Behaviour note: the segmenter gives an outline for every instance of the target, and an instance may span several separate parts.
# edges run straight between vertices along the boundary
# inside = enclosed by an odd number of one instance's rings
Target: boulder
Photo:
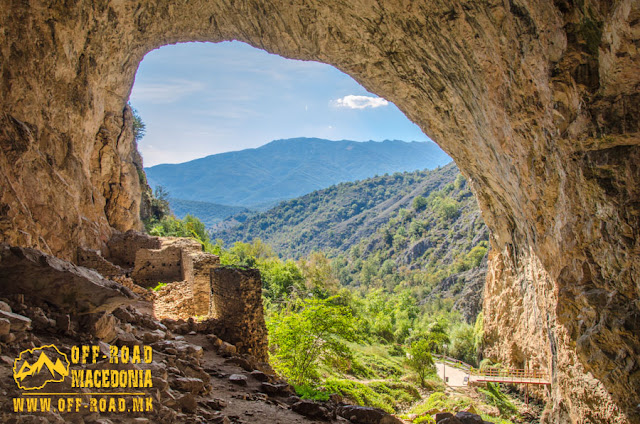
[[[242,386],[246,386],[247,384],[247,378],[245,375],[239,374],[232,374],[228,379],[231,383]]]
[[[308,418],[315,419],[324,420],[328,420],[332,417],[327,408],[320,404],[320,403],[308,400],[300,400],[292,405],[291,409],[295,412]]]
[[[268,381],[269,377],[264,373],[263,372],[258,370],[255,370],[250,373],[250,376],[256,380],[261,382],[265,382]]]
[[[283,396],[293,393],[289,385],[285,383],[276,384],[265,382],[261,383],[261,391],[270,395]]]
[[[348,405],[337,407],[337,414],[355,424],[402,424],[402,421],[390,414],[380,409],[376,408]]]
[[[464,424],[482,424],[485,422],[484,421],[480,415],[476,414],[466,411],[460,411],[454,416]]]
[[[171,386],[176,388],[181,391],[185,392],[189,392],[196,395],[204,391],[205,384],[204,381],[198,378],[190,377],[178,377],[171,381]]]
[[[24,331],[31,329],[31,325],[32,321],[27,317],[14,313],[0,310],[0,317],[8,320],[11,324],[11,330],[19,332]]]
[[[80,314],[104,311],[110,311],[117,307],[137,299],[137,295],[118,283],[105,279],[96,272],[46,254],[35,249],[9,246],[5,243],[0,243],[0,294],[23,294],[31,298],[36,298],[56,306],[66,313]]]

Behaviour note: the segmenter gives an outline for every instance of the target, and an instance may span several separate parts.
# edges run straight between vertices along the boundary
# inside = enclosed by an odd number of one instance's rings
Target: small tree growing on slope
[[[434,362],[430,352],[430,342],[424,339],[421,339],[414,342],[409,349],[408,354],[407,363],[412,370],[415,371],[419,378],[421,386],[425,387],[425,378],[434,367]]]
[[[269,321],[270,346],[272,353],[271,358],[276,369],[287,377],[295,384],[309,383],[318,378],[318,368],[320,361],[333,362],[350,357],[352,353],[345,341],[355,341],[356,335],[351,311],[346,307],[333,304],[334,297],[325,300],[313,299],[301,301],[301,308],[296,312],[282,311],[273,315]]]

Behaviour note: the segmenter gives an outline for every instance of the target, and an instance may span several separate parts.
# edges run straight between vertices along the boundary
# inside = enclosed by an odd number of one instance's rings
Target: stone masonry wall
[[[107,278],[126,275],[126,271],[122,268],[106,260],[99,251],[88,249],[78,248],[76,265],[96,270],[98,273]]]
[[[117,265],[130,268],[134,267],[137,252],[141,249],[158,249],[162,246],[159,237],[154,237],[132,230],[124,233],[115,233],[107,243],[107,250],[104,255],[104,258]]]
[[[169,283],[182,280],[182,250],[176,246],[170,246],[159,249],[140,249],[136,252],[135,261],[135,266],[132,275],[134,281],[140,285],[152,287],[160,283]]]
[[[188,255],[188,260],[191,276],[190,276],[194,315],[197,316],[208,316],[212,315],[213,311],[212,305],[213,301],[212,289],[213,285],[213,281],[212,277],[215,268],[219,266],[220,262],[219,257],[208,253],[201,252],[199,253],[192,253]]]
[[[211,309],[213,317],[218,321],[217,335],[222,339],[236,345],[241,353],[248,353],[262,361],[266,361],[268,356],[267,351],[267,332],[263,314],[262,295],[262,283],[260,274],[257,269],[242,269],[230,267],[219,267],[212,270],[211,279]]]

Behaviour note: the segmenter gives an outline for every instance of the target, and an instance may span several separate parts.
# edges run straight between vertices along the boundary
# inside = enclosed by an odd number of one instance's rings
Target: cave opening
[[[2,240],[14,246],[34,248],[66,260],[76,260],[78,248],[101,249],[115,232],[140,227],[137,174],[125,135],[128,116],[123,112],[139,62],[148,51],[175,42],[239,40],[285,57],[329,63],[360,81],[367,90],[393,102],[455,158],[472,187],[492,233],[492,253],[485,306],[492,312],[485,319],[486,350],[508,364],[512,345],[553,372],[552,401],[545,421],[637,422],[639,332],[617,329],[638,329],[637,180],[638,147],[637,120],[638,49],[629,48],[637,41],[638,7],[633,1],[558,4],[521,1],[483,3],[385,2],[255,1],[191,1],[78,2],[62,6],[33,2],[10,2],[0,12],[4,24],[2,58],[2,189],[0,193]],[[499,334],[510,333],[513,339],[503,344]],[[585,85],[584,69],[592,70]]]
[[[312,62],[289,61],[237,43],[189,44],[163,47],[148,54],[139,67],[129,101],[145,122],[146,135],[137,143],[144,159],[153,165],[146,171],[148,183],[161,187],[161,191],[181,219],[187,214],[198,216],[207,201],[213,209],[226,199],[221,197],[210,199],[205,192],[187,193],[188,183],[208,186],[215,195],[222,190],[210,176],[199,173],[188,182],[181,175],[194,172],[186,167],[166,175],[155,171],[169,167],[161,161],[190,162],[213,154],[253,147],[246,139],[258,139],[262,142],[299,135],[298,144],[312,138],[353,139],[360,141],[389,139],[433,143],[391,103],[370,93],[349,77],[329,66]],[[460,359],[477,365],[477,358],[469,346],[461,346],[461,337],[470,335],[482,306],[482,291],[486,277],[489,234],[466,181],[453,165],[444,166],[452,159],[441,151],[439,161],[405,169],[376,169],[377,163],[371,163],[367,172],[351,178],[369,185],[385,185],[384,179],[414,179],[385,191],[388,198],[354,199],[357,209],[367,202],[371,212],[328,210],[338,217],[333,228],[324,229],[336,235],[335,228],[346,222],[357,227],[364,218],[381,221],[364,231],[349,234],[355,241],[330,251],[336,267],[359,263],[347,272],[338,271],[340,286],[358,290],[365,298],[369,290],[380,289],[377,295],[382,297],[401,292],[402,285],[415,301],[404,299],[406,309],[426,311],[421,322],[404,319],[407,323],[388,325],[380,304],[376,335],[388,343],[404,343],[421,337],[418,327],[438,314],[459,314],[451,326],[457,337],[448,347],[443,338],[433,349],[439,354],[457,355]],[[194,300],[187,284],[176,284],[175,274],[197,285],[199,276],[193,269],[193,260],[178,249],[145,252],[138,260],[163,265],[147,270],[137,266],[132,277],[147,287],[157,286],[156,316],[163,318],[201,318],[217,314],[223,303],[214,308],[213,296],[206,296],[206,290],[196,290],[206,301]],[[309,188],[301,192],[293,192],[264,208],[266,202],[222,205],[229,207],[257,207],[266,214],[277,203],[308,194]],[[439,232],[453,233],[452,239],[431,241],[427,228],[435,225]],[[297,251],[277,250],[278,256],[300,260],[310,251]],[[303,239],[297,236],[307,230],[298,228],[289,233],[297,243],[313,243],[313,237]],[[283,302],[282,298],[270,299],[276,289],[271,278],[264,286],[268,300]],[[374,258],[371,251],[377,248],[404,251]],[[155,236],[175,235],[157,226],[146,228]],[[411,171],[437,167],[442,176],[422,172],[413,177]],[[433,334],[446,331],[435,320],[429,328]],[[366,231],[380,233],[381,237],[365,240]],[[218,287],[220,283],[212,272],[209,286]],[[285,168],[301,167],[289,158]],[[203,114],[208,122],[192,119],[194,115]],[[437,210],[435,218],[425,213],[431,208]],[[176,264],[170,271],[163,269],[165,263]],[[390,198],[402,206],[392,210]],[[199,133],[205,136],[199,140],[189,140]],[[333,184],[326,183],[316,188],[322,190]],[[249,265],[260,267],[254,257]],[[391,112],[379,113],[383,108],[393,108]],[[172,185],[171,178],[180,179],[179,184]],[[189,210],[198,201],[198,211]],[[211,151],[218,144],[223,151]],[[411,175],[390,175],[400,171]],[[390,308],[388,315],[398,314]],[[301,290],[297,286],[286,290]],[[230,167],[227,172],[237,175]]]

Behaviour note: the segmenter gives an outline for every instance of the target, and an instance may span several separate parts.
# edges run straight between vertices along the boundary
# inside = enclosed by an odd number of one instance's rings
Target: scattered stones
[[[221,410],[226,407],[228,406],[227,402],[221,399],[213,398],[215,399],[208,399],[201,403],[214,410]]]
[[[231,358],[226,360],[225,363],[233,364],[237,365],[246,371],[250,372],[254,370],[255,368],[247,359],[240,357],[233,357]]]
[[[166,337],[166,333],[161,330],[157,329],[159,330],[154,330],[149,332],[145,332],[143,335],[143,342],[149,344],[153,343],[157,341],[162,340]]]

